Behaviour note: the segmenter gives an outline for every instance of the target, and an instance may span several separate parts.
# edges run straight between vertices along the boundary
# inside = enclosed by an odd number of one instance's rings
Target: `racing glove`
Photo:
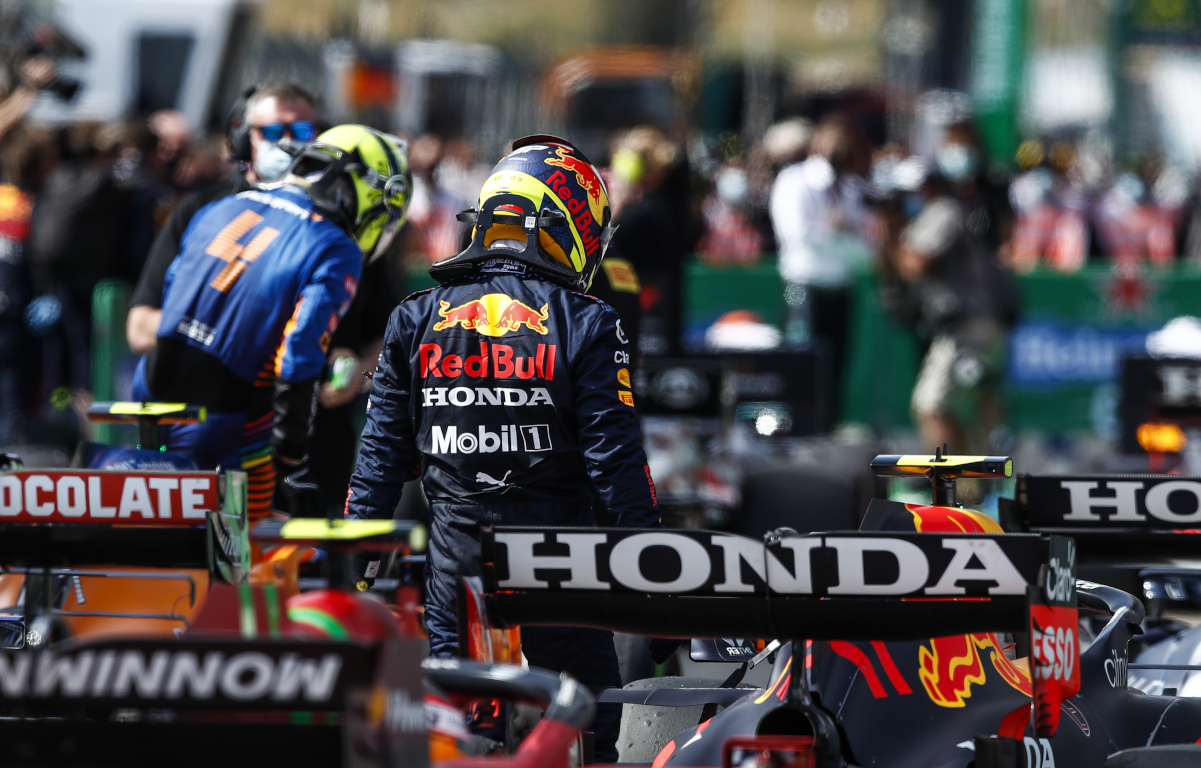
[[[274,400],[274,423],[271,442],[278,478],[277,489],[286,512],[298,517],[322,517],[325,512],[324,498],[308,470],[308,449],[317,400],[317,379],[294,383],[276,379]]]

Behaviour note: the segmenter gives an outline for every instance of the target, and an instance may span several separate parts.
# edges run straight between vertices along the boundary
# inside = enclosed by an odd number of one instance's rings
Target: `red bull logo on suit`
[[[505,294],[493,293],[452,308],[448,302],[440,301],[439,315],[444,318],[434,324],[433,330],[438,331],[446,330],[457,326],[467,330],[474,330],[482,335],[496,337],[520,330],[523,326],[544,336],[549,332],[544,323],[549,317],[548,305],[544,304],[538,312],[527,305]]]

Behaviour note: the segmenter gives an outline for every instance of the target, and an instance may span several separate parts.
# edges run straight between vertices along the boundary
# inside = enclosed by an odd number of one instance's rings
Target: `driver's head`
[[[254,91],[246,102],[245,121],[249,128],[250,152],[252,167],[247,176],[250,181],[273,181],[282,177],[294,158],[278,146],[281,139],[304,143],[310,142],[315,138],[317,114],[314,96],[298,84],[280,82],[268,84]]]

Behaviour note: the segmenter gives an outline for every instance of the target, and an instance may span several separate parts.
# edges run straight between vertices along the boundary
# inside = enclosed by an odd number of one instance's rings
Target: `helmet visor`
[[[384,224],[376,243],[369,253],[365,255],[365,263],[371,263],[381,256],[387,251],[404,222],[404,218],[399,210],[389,209],[388,219]]]

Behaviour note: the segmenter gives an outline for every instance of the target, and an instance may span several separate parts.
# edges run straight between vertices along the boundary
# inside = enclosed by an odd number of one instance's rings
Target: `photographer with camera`
[[[12,129],[20,124],[35,102],[38,91],[53,83],[57,78],[57,71],[51,59],[45,56],[35,56],[24,61],[20,68],[19,80],[14,88],[0,102],[0,141],[4,140]]]

